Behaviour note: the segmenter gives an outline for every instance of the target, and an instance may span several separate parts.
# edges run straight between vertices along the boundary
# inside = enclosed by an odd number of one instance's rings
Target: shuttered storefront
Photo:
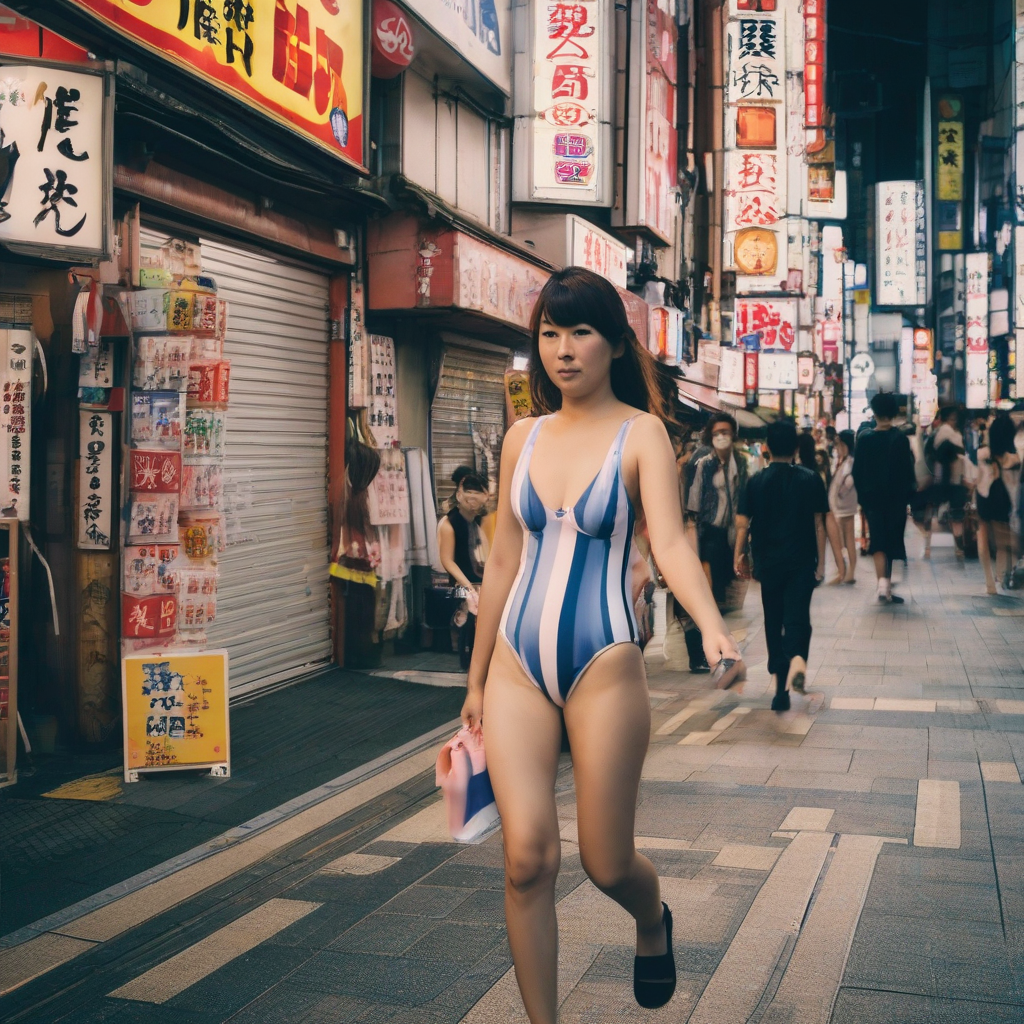
[[[473,343],[468,341],[464,344],[445,343],[438,385],[431,407],[431,453],[439,515],[447,511],[449,498],[455,489],[450,478],[457,467],[466,464],[487,477],[492,494],[496,495],[499,458],[505,428],[504,375],[511,358],[509,351],[482,343]]]
[[[215,279],[219,295],[229,301],[224,357],[230,361],[230,390],[226,426],[224,501],[228,530],[228,548],[220,557],[216,623],[208,631],[209,646],[229,650],[231,691],[234,695],[285,679],[330,659],[327,500],[328,353],[329,343],[328,277],[318,271],[237,246],[203,238],[201,242],[203,271]],[[144,229],[142,248],[163,246],[169,234]]]

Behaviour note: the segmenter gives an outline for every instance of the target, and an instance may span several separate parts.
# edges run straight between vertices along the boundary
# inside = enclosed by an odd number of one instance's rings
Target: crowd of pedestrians
[[[855,432],[827,424],[799,429],[792,419],[782,418],[768,426],[764,444],[742,443],[735,419],[725,411],[712,414],[697,444],[679,455],[680,485],[691,542],[695,545],[719,610],[725,613],[741,605],[744,582],[752,576],[760,583],[771,674],[775,681],[774,711],[790,709],[789,691],[803,692],[811,632],[810,605],[814,589],[825,580],[826,540],[836,566],[829,585],[856,584],[858,554],[870,556],[875,572],[875,600],[882,604],[903,604],[905,599],[893,591],[893,563],[907,560],[905,537],[909,517],[922,533],[925,560],[931,557],[932,539],[937,527],[949,528],[957,560],[977,556],[983,565],[988,595],[1024,596],[1021,510],[1024,505],[1024,424],[1005,412],[975,416],[964,428],[962,411],[954,405],[943,407],[926,430],[904,421],[895,395],[881,392],[871,400],[872,418]],[[691,672],[707,672],[700,632],[677,603],[675,612],[684,628]]]

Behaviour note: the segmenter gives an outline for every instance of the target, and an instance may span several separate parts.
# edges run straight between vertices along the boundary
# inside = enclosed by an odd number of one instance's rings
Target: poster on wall
[[[184,650],[168,650],[125,656],[122,661],[122,697],[124,740],[124,776],[126,782],[138,781],[138,772],[210,767],[213,774],[227,776],[230,770],[230,746],[228,700],[228,653],[222,650],[198,653]]]
[[[35,339],[30,329],[0,329],[0,359],[3,399],[0,409],[0,510],[0,516],[27,521],[30,516],[31,408],[33,348]]]
[[[397,416],[395,352],[393,339],[388,336],[369,334],[371,357],[370,362],[370,373],[372,393],[370,402],[368,420],[377,448],[382,449],[399,445],[399,432]]]
[[[79,414],[79,480],[76,513],[77,548],[85,550],[106,550],[111,547],[113,514],[113,451],[118,442],[115,432],[113,414],[103,412],[82,410]]]
[[[0,70],[0,125],[3,159],[0,175],[0,241],[22,247],[31,254],[44,255],[58,249],[72,258],[108,258],[110,249],[109,207],[112,141],[111,109],[113,88],[108,76],[102,73],[4,62]]]
[[[364,167],[364,4],[321,0],[251,0],[227,3],[192,0],[124,3],[119,0],[71,0],[75,4],[150,51],[183,68],[357,168]]]

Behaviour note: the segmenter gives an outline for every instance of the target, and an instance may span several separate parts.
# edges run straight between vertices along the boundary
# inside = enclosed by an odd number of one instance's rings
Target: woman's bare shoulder
[[[632,431],[637,438],[649,440],[667,438],[667,431],[664,423],[661,418],[650,413],[642,412],[635,416]]]

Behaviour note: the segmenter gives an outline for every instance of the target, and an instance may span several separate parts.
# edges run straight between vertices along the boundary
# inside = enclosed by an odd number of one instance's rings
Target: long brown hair
[[[584,323],[592,327],[614,347],[623,342],[625,347],[624,354],[613,361],[610,374],[613,393],[620,401],[670,422],[674,421],[673,411],[667,402],[659,381],[656,360],[641,345],[627,319],[623,300],[610,282],[585,268],[567,267],[549,278],[536,302],[531,319],[531,353],[529,371],[530,390],[535,414],[547,414],[561,408],[562,394],[548,376],[540,360],[539,337],[542,316],[553,325],[569,327]]]

